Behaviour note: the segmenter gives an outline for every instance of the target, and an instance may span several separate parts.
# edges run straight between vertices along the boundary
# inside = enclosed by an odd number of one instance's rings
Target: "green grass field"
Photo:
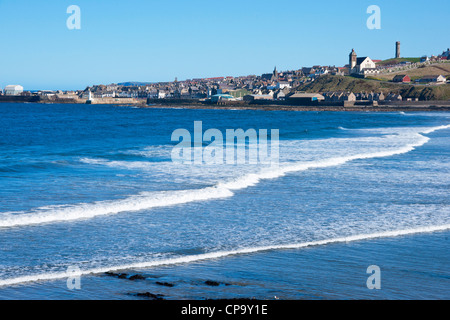
[[[409,58],[393,58],[382,61],[377,63],[378,66],[389,65],[393,65],[401,63],[401,62],[405,62],[410,61],[408,62],[415,63],[420,62],[420,58],[416,58],[413,57]]]

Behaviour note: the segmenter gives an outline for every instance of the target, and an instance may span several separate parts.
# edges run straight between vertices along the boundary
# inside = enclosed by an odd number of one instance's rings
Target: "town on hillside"
[[[117,104],[146,103],[150,104],[167,103],[199,103],[222,104],[234,103],[251,104],[273,104],[279,103],[302,104],[321,103],[351,105],[359,101],[369,101],[374,105],[382,101],[413,101],[428,100],[429,96],[424,95],[414,90],[399,91],[399,86],[403,85],[416,86],[420,88],[432,86],[448,85],[450,77],[450,48],[442,52],[442,54],[417,58],[401,58],[400,42],[395,42],[395,57],[384,61],[372,59],[368,56],[360,57],[353,48],[349,54],[348,64],[341,67],[316,65],[295,70],[280,71],[275,67],[272,73],[234,77],[223,77],[188,79],[180,81],[149,83],[122,83],[92,86],[79,91],[43,90],[31,92],[18,85],[7,85],[2,91],[0,87],[0,101],[42,101],[58,103],[99,103]],[[329,85],[333,79],[342,77],[358,83],[361,87],[355,86],[353,91],[336,89]],[[361,80],[375,82],[378,86],[366,88]],[[322,84],[318,90],[312,89],[322,80]]]

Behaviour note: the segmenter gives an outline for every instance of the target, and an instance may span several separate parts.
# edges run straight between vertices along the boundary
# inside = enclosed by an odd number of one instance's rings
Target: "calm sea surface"
[[[137,293],[148,292],[163,295],[165,299],[255,298],[263,299],[450,299],[450,195],[450,113],[387,113],[244,111],[222,110],[152,109],[98,105],[4,104],[0,105],[0,299],[142,299]],[[177,142],[171,141],[172,132],[180,127],[194,133],[194,121],[202,121],[203,131],[215,127],[225,135],[227,129],[280,129],[279,166],[240,164],[201,165],[174,163],[170,155]],[[369,290],[366,285],[370,265],[380,267],[381,289]],[[81,289],[68,290],[67,281],[71,269],[81,271]],[[135,274],[146,279],[129,280]],[[107,271],[127,274],[119,277]]]

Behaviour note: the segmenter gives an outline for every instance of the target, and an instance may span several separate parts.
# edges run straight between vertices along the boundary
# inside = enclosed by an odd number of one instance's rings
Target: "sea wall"
[[[380,105],[393,106],[450,106],[450,100],[434,100],[432,101],[380,101],[379,103]]]
[[[30,102],[40,102],[40,97],[38,96],[16,96],[4,95],[0,95],[0,103],[3,102],[15,102],[19,103]]]
[[[91,104],[140,104],[145,104],[145,99],[131,98],[94,98],[90,103]],[[88,103],[90,102],[85,101],[82,103]]]
[[[197,104],[202,103],[197,99],[179,99],[173,98],[175,99],[169,98],[171,99],[158,99],[148,98],[147,100],[147,104],[150,105],[178,105],[176,104],[183,105]]]

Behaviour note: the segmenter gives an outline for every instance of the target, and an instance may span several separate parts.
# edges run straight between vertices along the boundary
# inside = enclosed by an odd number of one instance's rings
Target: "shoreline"
[[[363,299],[379,297],[395,299],[416,299],[422,295],[432,298],[446,297],[444,287],[439,276],[430,279],[427,275],[431,268],[427,265],[419,264],[417,258],[426,253],[433,244],[447,238],[450,230],[443,230],[439,232],[411,234],[398,237],[367,239],[355,242],[342,243],[338,246],[318,246],[305,249],[288,249],[258,252],[190,263],[171,264],[145,268],[132,268],[94,274],[83,275],[81,279],[81,290],[67,290],[67,278],[53,279],[19,284],[26,294],[17,291],[17,285],[0,287],[0,299],[20,299],[25,295],[34,299],[41,298],[40,293],[50,290],[61,299],[91,299],[180,301],[233,300],[267,300],[336,299],[347,299],[354,298]],[[377,260],[384,270],[390,268],[389,282],[385,280],[382,291],[367,290],[363,280],[368,266],[367,258],[377,254]],[[282,268],[287,270],[291,281],[287,284],[281,281],[285,276],[274,275],[269,267],[274,259],[291,261]],[[385,248],[389,247],[398,253],[403,251],[407,247],[410,251],[414,248],[417,253],[406,260],[394,258],[388,253],[379,252],[379,245]],[[320,276],[328,273],[332,270],[338,270],[336,276],[342,284],[337,291],[329,291],[334,286],[333,282],[324,283]],[[399,289],[410,286],[418,280],[424,286],[421,291]],[[348,253],[355,252],[367,252],[350,261]],[[257,277],[229,270],[248,270],[252,270]],[[265,285],[277,280],[279,286],[271,288]],[[333,253],[334,261],[327,259]],[[96,288],[108,288],[99,292]],[[421,274],[415,273],[416,268],[420,270]],[[304,268],[297,268],[295,262]],[[318,270],[320,275],[314,275]]]
[[[273,111],[316,111],[351,112],[446,112],[450,111],[450,101],[434,101],[412,102],[401,101],[377,105],[358,104],[349,106],[328,104],[318,105],[304,105],[281,103],[264,103],[259,104],[237,103],[217,104],[203,103],[196,101],[190,102],[165,100],[158,103],[149,103],[145,100],[125,101],[96,101],[91,104],[81,101],[51,101],[47,100],[33,101],[24,99],[12,100],[0,100],[0,104],[5,103],[50,104],[96,105],[109,105],[126,107],[145,108],[174,109],[234,110],[250,110]]]
[[[133,105],[135,107],[149,108],[166,109],[199,109],[222,110],[250,110],[273,111],[325,111],[348,112],[424,112],[433,111],[435,112],[450,111],[450,106],[438,106],[431,104],[416,106],[387,106],[383,105],[379,106],[354,106],[350,107],[338,106],[306,106],[284,105],[217,105],[195,104],[156,104],[154,105],[147,105],[143,106]]]

